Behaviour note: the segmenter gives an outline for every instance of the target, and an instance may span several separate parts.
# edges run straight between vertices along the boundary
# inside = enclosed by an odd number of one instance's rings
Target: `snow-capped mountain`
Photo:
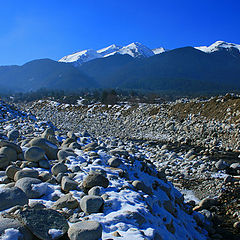
[[[107,56],[111,55],[118,54],[124,55],[127,54],[135,58],[144,57],[149,57],[154,55],[154,52],[150,49],[142,44],[137,42],[135,42],[123,47],[117,51],[110,54]]]
[[[195,47],[195,48],[204,52],[209,53],[217,51],[224,49],[226,49],[230,50],[232,48],[238,49],[240,53],[240,45],[231,43],[229,43],[222,41],[216,41],[216,42],[209,46],[208,47],[206,46]]]
[[[140,43],[136,42],[135,42],[125,46],[121,47],[114,44],[111,45],[105,48],[100,49],[96,51],[92,49],[82,51],[69,55],[66,56],[60,59],[59,62],[73,63],[75,66],[80,65],[85,62],[87,62],[94,59],[99,58],[107,57],[112,55],[119,54],[123,55],[127,54],[134,58],[145,57],[150,57],[154,55],[154,54],[158,54],[165,51],[165,49],[163,48],[159,48],[155,49],[154,48],[155,52],[144,45]]]
[[[166,51],[167,50],[162,47],[160,47],[158,48],[152,49],[152,50],[155,55],[160,54]]]
[[[114,44],[111,45],[105,48],[98,50],[97,49],[97,53],[101,54],[104,58],[105,57],[111,54],[117,52],[120,48],[121,50],[121,47]]]
[[[85,50],[69,55],[68,55],[60,59],[59,62],[74,63],[74,65],[80,65],[85,62],[87,62],[94,59],[103,57],[103,56],[96,51],[92,49],[87,49],[89,50]]]

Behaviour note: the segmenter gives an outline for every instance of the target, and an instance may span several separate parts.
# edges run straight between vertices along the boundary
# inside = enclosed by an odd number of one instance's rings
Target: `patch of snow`
[[[52,240],[53,239],[55,239],[61,236],[62,234],[63,236],[63,231],[58,229],[49,229],[48,234],[51,235]]]
[[[0,235],[0,240],[17,240],[21,238],[22,236],[22,235],[19,231],[19,230],[12,228],[7,229],[5,230],[3,235],[1,237]]]
[[[160,54],[164,52],[166,52],[166,50],[162,47],[158,48],[156,48],[152,50],[155,55]]]

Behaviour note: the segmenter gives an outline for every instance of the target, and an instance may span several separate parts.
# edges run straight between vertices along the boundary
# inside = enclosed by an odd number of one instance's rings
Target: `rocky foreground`
[[[230,239],[239,239],[238,229],[240,228],[239,215],[239,169],[237,145],[240,141],[237,137],[238,128],[229,121],[210,120],[198,115],[190,114],[180,119],[173,112],[177,105],[172,103],[165,105],[149,105],[145,104],[135,105],[124,104],[112,106],[96,104],[89,106],[73,106],[50,101],[40,101],[22,107],[28,115],[1,101],[1,117],[0,166],[1,170],[0,199],[0,234],[2,239],[157,239]],[[192,189],[195,195],[191,196],[185,189]]]

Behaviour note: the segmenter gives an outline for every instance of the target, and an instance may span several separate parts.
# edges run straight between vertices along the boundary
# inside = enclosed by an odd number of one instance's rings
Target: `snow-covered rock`
[[[205,46],[195,47],[197,49],[204,52],[209,53],[210,53],[224,49],[231,50],[229,49],[234,48],[240,51],[240,45],[232,43],[228,43],[223,41],[216,41],[216,42],[209,46]]]

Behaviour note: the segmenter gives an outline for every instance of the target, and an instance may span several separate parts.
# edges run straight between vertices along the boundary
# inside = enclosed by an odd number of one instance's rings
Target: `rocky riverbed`
[[[9,199],[1,210],[3,227],[0,232],[5,240],[8,235],[26,238],[35,236],[41,239],[55,239],[59,238],[80,239],[131,239],[239,239],[239,212],[238,208],[239,176],[238,150],[236,146],[239,142],[237,124],[216,119],[208,119],[200,115],[187,113],[185,118],[179,116],[180,111],[173,112],[179,102],[158,105],[140,104],[131,105],[127,103],[111,106],[96,104],[85,106],[62,104],[51,101],[40,101],[25,105],[18,106],[29,115],[27,115],[2,102],[1,107],[1,167],[1,188],[0,197]],[[49,214],[49,219],[58,218],[61,226],[54,221],[44,224],[40,216]],[[13,202],[20,193],[22,202]],[[186,101],[180,104],[190,104]]]

